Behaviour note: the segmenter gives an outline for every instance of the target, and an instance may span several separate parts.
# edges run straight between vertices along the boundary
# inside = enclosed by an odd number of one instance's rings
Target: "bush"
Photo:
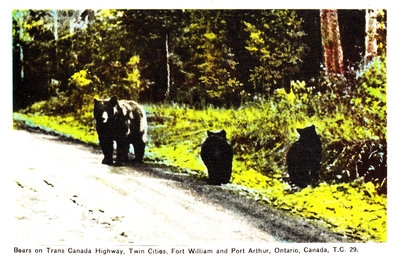
[[[346,182],[360,178],[367,182],[372,181],[380,193],[386,193],[387,179],[387,165],[386,161],[387,147],[386,140],[387,134],[386,127],[387,123],[386,116],[386,57],[375,59],[364,68],[357,71],[352,71],[345,77],[338,75],[327,75],[325,70],[318,80],[317,87],[305,88],[304,84],[297,83],[292,86],[293,92],[301,103],[293,106],[304,106],[303,113],[313,118],[321,132],[324,148],[324,156],[322,165],[324,181]],[[293,99],[289,94],[287,99]]]

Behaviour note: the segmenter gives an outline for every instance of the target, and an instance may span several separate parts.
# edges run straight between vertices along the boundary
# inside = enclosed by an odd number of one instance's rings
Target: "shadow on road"
[[[268,233],[280,242],[298,242],[302,243],[311,242],[356,242],[343,235],[332,232],[316,223],[310,220],[304,219],[298,216],[291,215],[287,213],[269,206],[261,204],[253,200],[243,197],[223,188],[223,186],[216,186],[207,184],[207,180],[204,178],[194,177],[187,174],[178,173],[165,167],[161,167],[156,164],[142,164],[140,165],[131,165],[131,167],[145,173],[150,177],[163,179],[172,181],[171,185],[196,192],[197,195],[223,207],[228,210],[246,219],[252,223],[258,228]],[[118,175],[118,168],[114,172]]]

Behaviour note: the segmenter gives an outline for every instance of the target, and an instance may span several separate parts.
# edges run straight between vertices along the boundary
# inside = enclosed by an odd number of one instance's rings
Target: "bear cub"
[[[300,136],[299,140],[294,143],[290,148],[286,156],[286,160],[290,183],[299,187],[300,188],[304,188],[310,185],[315,185],[319,178],[320,170],[320,166],[322,157],[322,153],[321,142],[319,137],[316,132],[314,125],[301,129],[296,129]]]
[[[117,166],[125,165],[128,160],[129,145],[132,144],[134,148],[135,158],[135,162],[142,162],[144,154],[147,135],[147,121],[145,111],[140,105],[133,101],[125,100],[118,101],[116,97],[113,97],[109,100],[94,100],[94,116],[100,145],[104,155],[103,164],[113,165],[113,141],[117,142],[117,157],[114,165]]]
[[[208,136],[204,142],[201,147],[201,157],[208,171],[209,183],[213,185],[219,185],[228,183],[230,180],[232,171],[233,149],[231,145],[227,142],[225,129],[219,132],[215,132],[207,131]]]

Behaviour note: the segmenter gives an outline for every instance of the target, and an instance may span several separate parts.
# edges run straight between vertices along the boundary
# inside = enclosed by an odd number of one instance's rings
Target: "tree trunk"
[[[166,33],[165,47],[166,53],[166,61],[167,79],[167,87],[165,95],[166,100],[170,99],[169,98],[170,92],[170,73],[170,69],[169,52],[169,40],[168,33]]]
[[[322,45],[323,49],[324,59],[324,64],[326,69],[329,74],[344,74],[343,56],[343,52],[340,37],[339,25],[338,18],[337,10],[320,10],[321,25]]]
[[[56,42],[58,39],[58,12],[57,10],[53,10],[52,13],[54,21],[54,29],[53,34],[54,32],[54,38]]]
[[[365,31],[366,29],[365,46],[365,64],[369,63],[373,58],[378,56],[386,52],[386,30],[384,12],[381,10],[366,10],[366,16],[365,18],[366,22]]]

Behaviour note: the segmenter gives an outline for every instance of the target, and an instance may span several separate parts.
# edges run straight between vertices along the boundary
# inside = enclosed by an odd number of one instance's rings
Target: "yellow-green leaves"
[[[88,85],[93,82],[91,80],[87,78],[88,76],[88,71],[86,70],[82,70],[73,74],[69,80],[69,83],[72,84],[73,84],[78,87],[81,86],[83,87]]]
[[[135,55],[133,56],[132,56],[127,64],[127,77],[123,78],[123,82],[124,80],[128,85],[126,88],[129,95],[131,99],[137,100],[141,91],[143,90],[143,87],[141,83],[139,65],[140,59],[139,55]]]
[[[323,220],[328,226],[334,230],[365,241],[378,241],[382,242],[386,241],[387,222],[386,217],[386,198],[377,194],[372,183],[360,184],[346,184],[333,185],[321,184],[314,189],[307,188],[297,193],[288,195],[281,197],[274,201],[274,205],[280,206],[285,205],[290,206],[291,210],[297,214]]]
[[[204,34],[204,38],[205,37],[209,40],[213,40],[217,38],[216,34],[212,33],[213,32],[208,32]]]
[[[298,70],[298,64],[300,64],[305,53],[305,46],[300,39],[305,35],[300,26],[302,22],[293,11],[286,10],[271,10],[273,11],[263,13],[259,20],[256,22],[243,21],[244,31],[248,33],[248,38],[245,47],[256,61],[253,68],[251,70],[250,81],[255,87],[256,93],[259,92],[264,95],[271,89],[275,87],[279,87],[282,82],[291,78],[294,72]],[[292,95],[288,98],[294,98]]]

